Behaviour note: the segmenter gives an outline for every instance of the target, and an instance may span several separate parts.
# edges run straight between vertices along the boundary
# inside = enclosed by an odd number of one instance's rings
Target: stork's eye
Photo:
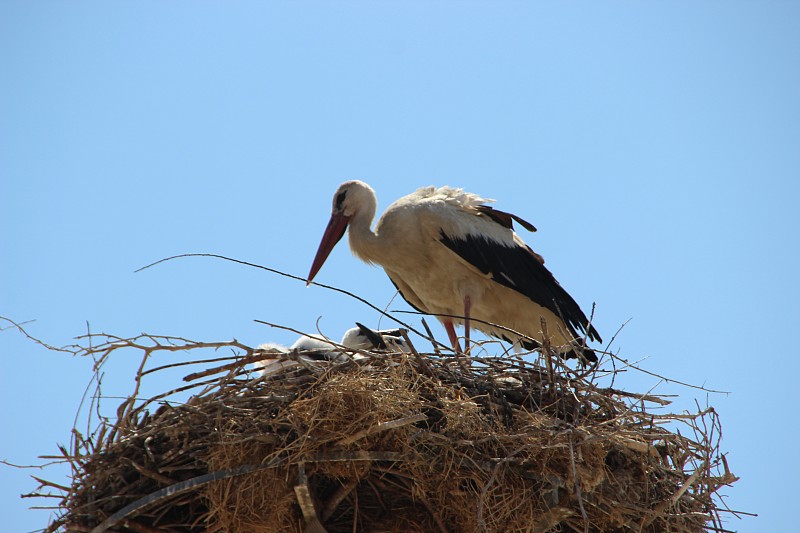
[[[345,199],[347,192],[346,190],[337,194],[334,204],[337,211],[338,211],[342,210],[343,203]]]

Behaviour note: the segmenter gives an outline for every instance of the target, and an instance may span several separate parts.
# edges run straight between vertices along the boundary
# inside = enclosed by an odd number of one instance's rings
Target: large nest
[[[593,373],[553,369],[512,357],[445,357],[438,354],[367,354],[363,359],[340,362],[310,361],[296,353],[270,354],[234,342],[211,345],[236,347],[239,353],[231,362],[186,377],[198,390],[184,403],[169,400],[180,390],[166,392],[144,402],[135,400],[144,371],[137,373],[136,392],[119,407],[116,420],[101,421],[91,436],[78,438],[67,456],[73,467],[73,484],[65,490],[59,516],[45,531],[118,532],[341,532],[366,531],[512,532],[686,532],[720,531],[718,487],[734,481],[718,448],[719,424],[711,407],[695,414],[656,414],[650,409],[669,403],[661,398],[598,387]],[[132,346],[150,352],[210,346],[204,343],[149,337],[128,340],[112,339],[91,349],[96,353]],[[278,370],[264,377],[254,376],[247,365],[265,357],[279,357]]]

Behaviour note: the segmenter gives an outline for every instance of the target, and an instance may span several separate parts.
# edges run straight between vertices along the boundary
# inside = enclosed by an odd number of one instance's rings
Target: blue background
[[[378,191],[379,209],[421,186],[450,184],[498,200],[497,206],[533,222],[540,232],[524,236],[585,310],[596,302],[595,324],[607,340],[626,321],[612,348],[657,374],[731,393],[709,394],[630,371],[615,384],[630,391],[678,394],[671,411],[714,405],[723,420],[722,448],[740,482],[722,490],[731,508],[760,515],[726,519],[727,528],[742,531],[787,531],[797,527],[789,492],[798,476],[793,396],[796,389],[800,135],[800,3],[785,1],[667,2],[8,2],[0,2],[0,315],[25,323],[30,334],[58,347],[91,330],[125,337],[144,332],[210,341],[236,338],[247,344],[293,341],[296,335],[254,323],[255,318],[309,331],[321,330],[337,339],[356,319],[377,327],[379,315],[350,298],[267,273],[212,259],[181,259],[135,274],[134,269],[169,255],[210,251],[305,276],[329,215],[332,192],[345,179],[364,179]],[[91,373],[92,361],[46,350],[10,327],[0,331],[0,460],[30,465],[66,444]],[[0,465],[0,512],[9,531],[32,531],[46,525],[50,512],[27,509],[44,502],[18,499],[37,487],[30,473],[66,484],[66,469],[22,470]],[[407,309],[384,274],[357,261],[342,243],[317,278],[393,309]],[[120,352],[105,369],[104,394],[128,395],[140,354]],[[181,374],[152,383],[153,391],[177,387]],[[159,365],[180,356],[157,355]]]

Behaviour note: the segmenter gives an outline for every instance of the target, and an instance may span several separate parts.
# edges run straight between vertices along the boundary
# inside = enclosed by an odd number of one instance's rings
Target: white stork
[[[335,246],[349,227],[349,243],[354,254],[367,263],[381,265],[404,299],[418,311],[436,316],[442,322],[455,349],[460,350],[454,326],[464,324],[466,345],[468,350],[470,324],[487,334],[513,343],[516,348],[534,349],[543,342],[545,328],[549,344],[569,358],[578,355],[592,361],[598,360],[593,351],[585,347],[579,332],[594,341],[601,341],[599,334],[575,301],[561,286],[544,264],[544,260],[513,231],[513,220],[529,231],[536,231],[535,227],[515,215],[494,209],[485,203],[494,201],[451,187],[425,187],[399,199],[387,208],[373,231],[370,227],[376,212],[376,197],[372,188],[362,181],[347,181],[339,187],[333,198],[332,214],[309,273],[308,283],[314,278]],[[494,325],[503,326],[522,335],[517,335]]]
[[[374,351],[396,351],[407,352],[408,348],[399,329],[387,330],[373,330],[357,322],[355,327],[346,331],[339,344],[349,349],[356,349]],[[325,359],[337,358],[340,352],[333,352],[335,346],[330,340],[321,335],[302,335],[288,350],[325,352]]]
[[[349,349],[396,352],[408,352],[409,348],[400,331],[396,329],[390,330],[373,330],[357,322],[355,327],[346,331],[339,345]],[[288,348],[282,345],[273,343],[266,343],[258,346],[258,350],[270,353],[283,354],[297,350],[307,360],[325,360],[337,362],[347,359],[336,347],[335,343],[321,335],[302,335]],[[290,361],[279,362],[274,359],[264,359],[254,363],[254,368],[258,375],[265,376],[271,374],[284,367],[294,363]],[[359,359],[363,357],[355,353],[353,359]]]

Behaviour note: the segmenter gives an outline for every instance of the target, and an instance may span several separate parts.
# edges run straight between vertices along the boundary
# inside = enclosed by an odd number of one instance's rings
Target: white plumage
[[[544,341],[542,323],[544,319],[549,342],[570,356],[573,350],[590,359],[596,359],[593,352],[576,343],[584,332],[591,341],[601,339],[577,304],[544,266],[544,260],[529,248],[513,230],[512,223],[516,222],[532,232],[536,228],[514,215],[486,206],[491,200],[451,187],[425,187],[397,200],[386,209],[373,231],[370,227],[376,211],[376,196],[368,184],[358,181],[349,181],[341,185],[334,196],[332,214],[308,277],[310,282],[349,226],[349,245],[355,255],[364,261],[381,265],[406,301],[419,311],[437,316],[443,323],[454,345],[458,346],[453,325],[465,324],[468,343],[470,324],[488,334],[530,348]],[[496,325],[513,330],[523,336],[510,332]]]
[[[375,351],[379,350],[391,352],[409,352],[408,346],[399,330],[372,330],[362,325],[357,323],[357,327],[346,331],[338,345],[347,349]],[[302,358],[308,361],[325,360],[339,362],[348,359],[340,350],[335,342],[319,334],[301,336],[288,348],[282,345],[273,343],[266,343],[258,346],[258,350],[278,355],[296,351],[300,353]],[[263,376],[271,374],[289,365],[296,364],[292,361],[272,359],[265,359],[254,363],[254,368],[258,375]],[[364,357],[358,354],[353,354],[352,359],[357,360]]]

